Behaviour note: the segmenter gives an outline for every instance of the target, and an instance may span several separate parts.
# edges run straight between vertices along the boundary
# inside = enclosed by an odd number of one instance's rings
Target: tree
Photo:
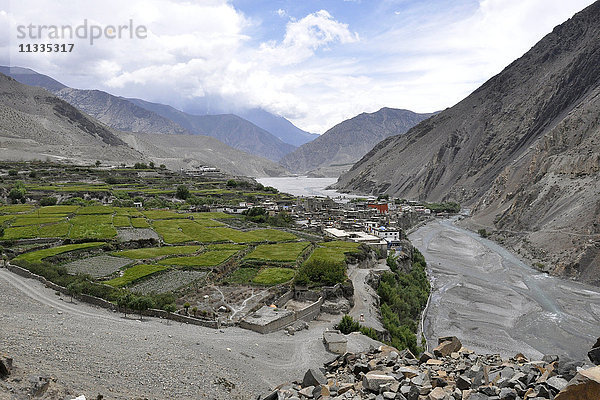
[[[199,307],[195,306],[192,308],[192,312],[195,318],[197,316],[198,308]]]
[[[166,168],[165,164],[160,164],[159,168],[162,170],[166,169]]]
[[[140,316],[140,320],[143,320],[142,313],[146,310],[151,308],[154,307],[154,302],[151,297],[145,296],[135,296],[132,302],[132,308],[137,311],[138,311]]]
[[[8,171],[8,175],[12,177],[14,177],[18,175],[18,171],[16,169],[12,169]]]
[[[50,196],[52,197],[45,197],[41,198],[39,202],[40,206],[49,206],[56,205],[57,203],[57,199],[58,198]]]
[[[150,168],[153,169],[155,168],[155,164],[154,162],[150,162],[149,165]]]
[[[122,295],[117,298],[117,305],[120,310],[120,311],[124,313],[124,317],[127,317],[127,311],[130,306],[131,301],[132,297],[131,293],[127,293]]]
[[[95,166],[98,167],[101,165],[101,161],[97,160],[96,159]]]
[[[359,331],[360,327],[360,323],[359,322],[354,320],[351,316],[346,314],[342,318],[340,322],[334,327],[337,329],[342,333],[344,334],[348,334],[352,332]]]
[[[177,188],[176,193],[176,197],[183,200],[187,199],[190,195],[189,189],[184,185],[179,185]]]
[[[186,315],[188,315],[188,311],[190,307],[191,306],[189,302],[186,302],[183,307],[184,307]]]
[[[9,193],[8,197],[10,198],[13,203],[15,203],[19,201],[24,202],[25,198],[26,192],[25,186],[22,181],[16,181]]]
[[[70,296],[70,301],[72,304],[73,300],[73,297],[82,293],[83,288],[80,282],[73,282],[69,284],[66,286],[67,292]]]
[[[235,180],[231,179],[227,181],[226,186],[231,187],[235,187],[237,186],[237,182]]]

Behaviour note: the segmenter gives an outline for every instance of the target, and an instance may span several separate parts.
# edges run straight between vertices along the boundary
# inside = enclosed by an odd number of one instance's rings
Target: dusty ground
[[[518,352],[534,357],[540,357],[544,354],[567,355],[572,358],[583,359],[599,334],[600,318],[600,289],[572,281],[558,279],[539,272],[526,265],[509,252],[494,242],[481,238],[475,233],[458,228],[447,220],[432,222],[420,228],[409,236],[414,245],[421,251],[427,260],[434,287],[430,304],[424,323],[427,338],[432,343],[432,338],[448,335],[457,335],[466,346],[480,353],[496,352],[506,356],[511,356]]]
[[[366,283],[366,278],[371,271],[384,271],[389,269],[384,260],[370,268],[358,268],[357,265],[349,265],[348,274],[353,283],[354,289],[354,306],[348,314],[358,321],[363,314],[364,320],[360,323],[368,327],[371,327],[379,331],[385,330],[380,320],[380,314],[377,306],[378,300],[378,296],[375,290],[371,286]]]
[[[56,377],[59,383],[89,398],[101,394],[107,399],[129,399],[139,396],[151,399],[251,399],[284,381],[298,379],[310,367],[318,366],[335,357],[325,351],[322,342],[322,332],[333,325],[335,317],[311,322],[310,329],[299,332],[294,336],[287,336],[282,332],[264,335],[237,328],[227,328],[222,331],[153,319],[136,320],[82,303],[71,304],[68,299],[62,299],[37,281],[22,278],[0,268],[0,350],[13,356],[17,367],[30,370],[32,374],[49,375]],[[351,337],[348,348],[356,351],[366,349],[375,342],[359,334]]]

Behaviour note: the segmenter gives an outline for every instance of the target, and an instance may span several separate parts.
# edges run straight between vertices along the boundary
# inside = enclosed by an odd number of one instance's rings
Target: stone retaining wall
[[[168,312],[164,310],[153,309],[149,309],[142,312],[142,315],[153,317],[173,320],[178,322],[197,325],[215,329],[219,328],[218,321],[203,320],[178,314]],[[70,295],[67,289],[48,280],[44,277],[33,273],[26,269],[12,264],[6,264],[5,267],[13,273],[26,278],[38,280],[50,289],[60,292],[66,295]],[[118,307],[114,304],[104,299],[84,294],[72,296],[79,300],[103,308],[118,311]],[[132,313],[134,311],[128,310]]]

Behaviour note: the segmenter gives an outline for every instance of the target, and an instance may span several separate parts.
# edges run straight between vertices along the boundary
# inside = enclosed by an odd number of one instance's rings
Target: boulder
[[[337,354],[345,354],[347,349],[347,338],[342,334],[338,331],[323,331],[323,341],[327,350],[328,351]]]
[[[598,400],[600,397],[600,366],[589,369],[580,371],[579,371],[563,390],[561,390],[555,398],[555,400]]]
[[[3,379],[9,376],[12,370],[12,366],[13,362],[12,358],[8,357],[8,355],[0,353],[0,378]]]
[[[421,354],[419,358],[419,363],[424,363],[428,361],[429,360],[434,358],[433,354],[432,354],[428,352],[425,352]]]
[[[588,353],[588,357],[593,364],[596,365],[600,365],[600,347],[594,347],[596,348],[592,348]]]
[[[327,380],[324,375],[319,369],[314,368],[308,370],[305,374],[303,379],[302,386],[304,388],[311,386],[318,386],[322,384],[327,384]]]
[[[561,391],[562,390],[568,385],[568,381],[562,378],[558,377],[551,377],[547,379],[546,384],[557,391]]]
[[[500,400],[515,400],[517,397],[517,391],[511,388],[502,388],[500,391],[499,396]]]
[[[461,390],[467,390],[471,388],[472,384],[472,383],[471,379],[466,376],[462,375],[457,378],[456,379],[456,386]]]
[[[454,336],[448,337],[440,337],[438,340],[438,346],[433,350],[433,354],[438,357],[444,357],[448,356],[454,352],[458,352],[462,348],[462,344],[458,338]]]
[[[443,400],[446,396],[446,392],[440,387],[435,387],[429,394],[427,398],[429,400]]]
[[[363,387],[367,389],[375,392],[379,392],[380,387],[387,384],[392,384],[397,383],[397,380],[392,376],[386,374],[380,371],[371,371],[363,376]]]

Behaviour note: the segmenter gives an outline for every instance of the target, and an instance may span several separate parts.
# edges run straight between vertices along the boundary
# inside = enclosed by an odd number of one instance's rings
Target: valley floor
[[[139,397],[153,399],[205,399],[253,399],[281,382],[297,379],[308,369],[333,359],[335,355],[325,352],[322,340],[322,331],[334,324],[324,319],[313,321],[309,329],[298,332],[293,336],[286,336],[282,331],[266,335],[236,328],[227,328],[221,331],[152,318],[140,322],[137,316],[128,317],[79,302],[73,304],[66,298],[61,298],[37,281],[20,277],[0,267],[0,350],[14,358],[15,367],[36,375],[56,377],[59,383],[88,398],[95,398],[99,393],[110,399],[128,399]],[[349,350],[360,351],[368,349],[372,340],[358,334],[349,339]]]
[[[474,233],[457,227],[448,220],[436,220],[425,225],[408,236],[426,258],[433,286],[431,301],[424,322],[424,330],[431,345],[438,336],[454,335],[460,338],[465,346],[479,353],[499,353],[504,356],[512,356],[519,352],[538,359],[545,354],[565,355],[574,359],[587,359],[586,353],[597,338],[600,324],[600,288],[552,277],[537,271],[526,265],[501,246]]]

